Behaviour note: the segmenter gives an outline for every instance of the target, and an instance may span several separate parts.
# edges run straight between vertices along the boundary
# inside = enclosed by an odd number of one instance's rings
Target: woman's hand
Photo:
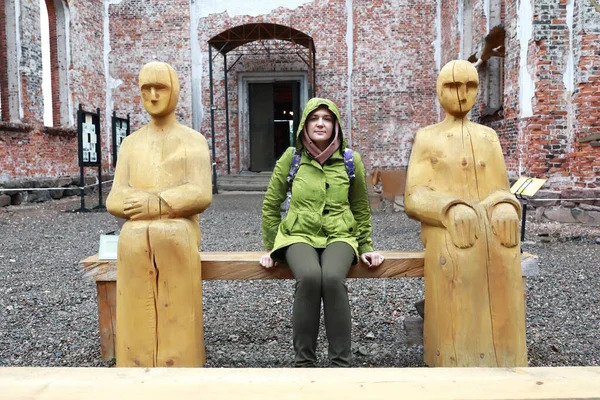
[[[269,252],[261,256],[261,257],[259,261],[260,265],[264,267],[265,268],[272,268],[278,266],[278,263],[272,259]]]
[[[369,252],[362,254],[360,257],[361,261],[370,268],[380,266],[384,260],[384,257],[380,254],[376,252]]]

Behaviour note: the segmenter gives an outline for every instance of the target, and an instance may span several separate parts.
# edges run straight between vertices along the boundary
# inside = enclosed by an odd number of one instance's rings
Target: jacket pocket
[[[283,232],[284,233],[289,235],[292,232],[297,219],[297,214],[295,213],[288,213],[284,220],[283,220],[281,224],[281,228]]]
[[[358,225],[351,211],[347,210],[349,211],[344,212],[342,218],[346,226],[347,231],[350,235],[351,236],[358,236]]]

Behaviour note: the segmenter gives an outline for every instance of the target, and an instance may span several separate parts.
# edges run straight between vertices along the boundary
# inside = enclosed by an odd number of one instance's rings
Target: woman
[[[297,133],[296,148],[289,148],[276,164],[263,204],[262,215],[263,239],[268,253],[261,257],[260,262],[266,269],[281,263],[289,266],[296,280],[296,289],[293,308],[293,338],[296,367],[314,367],[316,360],[316,344],[319,328],[321,298],[323,299],[325,324],[329,347],[329,359],[332,366],[349,367],[351,363],[351,319],[345,279],[351,266],[357,262],[358,256],[369,267],[379,266],[383,261],[383,256],[372,251],[370,210],[366,186],[364,166],[358,153],[352,152],[356,178],[351,183],[347,169],[348,160],[344,158],[345,143],[339,121],[339,111],[336,105],[328,99],[313,98],[306,104]],[[287,179],[295,152],[301,154],[300,165],[293,179],[289,209],[285,219],[281,220],[280,207],[286,196],[288,185]]]

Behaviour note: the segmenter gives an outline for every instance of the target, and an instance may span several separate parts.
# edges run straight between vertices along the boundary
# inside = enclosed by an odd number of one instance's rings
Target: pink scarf
[[[301,137],[302,142],[307,151],[314,157],[316,161],[323,165],[336,150],[341,146],[342,142],[341,137],[339,134],[339,124],[337,120],[335,122],[335,135],[326,149],[322,151],[313,143],[308,134],[305,126],[303,129],[303,134]]]

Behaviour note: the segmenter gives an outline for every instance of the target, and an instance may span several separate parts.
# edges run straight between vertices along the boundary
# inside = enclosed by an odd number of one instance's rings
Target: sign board
[[[117,260],[117,247],[118,243],[119,235],[101,235],[100,238],[98,257],[99,260]]]
[[[78,141],[79,167],[96,166],[101,166],[100,117],[99,113],[93,113],[84,111],[80,106],[77,113]]]
[[[113,166],[116,166],[117,160],[118,155],[122,141],[130,134],[130,122],[129,115],[127,115],[127,119],[117,117],[115,112],[113,112],[112,121],[112,138],[113,160]]]
[[[544,179],[525,177],[520,177],[511,188],[510,192],[518,196],[526,196],[530,197],[534,195],[544,184],[548,180]]]

